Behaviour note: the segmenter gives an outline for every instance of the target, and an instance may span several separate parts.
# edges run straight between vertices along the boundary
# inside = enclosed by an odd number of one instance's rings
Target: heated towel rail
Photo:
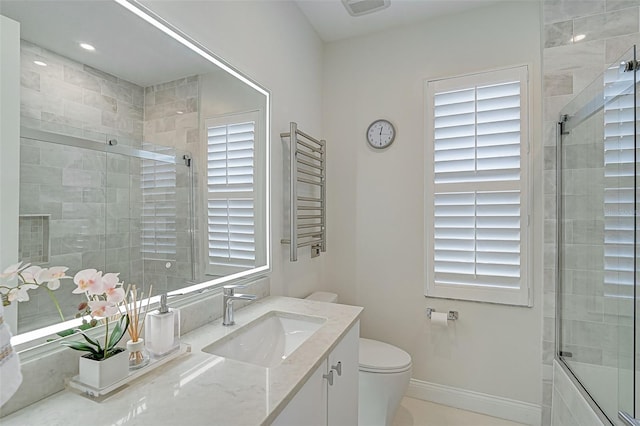
[[[281,240],[282,244],[290,244],[290,261],[297,261],[297,250],[302,247],[311,246],[311,256],[314,257],[326,251],[326,144],[325,140],[318,140],[299,130],[295,122],[290,122],[290,132],[281,134],[281,138],[290,138],[290,201],[289,205],[290,217],[290,238]],[[307,190],[304,196],[300,194],[303,189]]]

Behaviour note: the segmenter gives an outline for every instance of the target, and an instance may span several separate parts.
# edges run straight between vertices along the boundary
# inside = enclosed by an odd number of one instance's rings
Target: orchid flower
[[[119,310],[116,304],[106,301],[99,300],[97,301],[89,301],[88,304],[91,311],[91,316],[98,318],[104,318],[113,316],[119,313]]]
[[[26,283],[38,283],[36,278],[44,269],[36,265],[32,265],[25,268],[18,272],[18,276],[20,280]]]
[[[108,301],[112,303],[119,303],[123,301],[125,296],[124,288],[116,286],[119,284],[118,279],[118,274],[108,273],[103,276],[102,280],[102,284]]]
[[[25,284],[20,286],[10,289],[7,295],[9,302],[17,301],[22,302],[29,301],[30,299],[28,294],[28,290],[38,288],[38,286],[33,284]]]
[[[27,291],[41,287],[45,288],[55,305],[62,320],[64,321],[64,316],[58,303],[52,291],[60,287],[60,279],[71,278],[65,275],[66,267],[62,267],[42,268],[36,265],[26,264],[20,262],[6,268],[0,276],[0,279],[4,279],[6,285],[0,285],[0,294],[2,294],[2,301],[5,306],[10,304],[15,301],[20,302],[25,302],[31,300]],[[9,284],[17,277],[18,283]]]
[[[47,287],[51,290],[57,290],[60,286],[60,279],[72,278],[66,275],[66,271],[70,268],[64,267],[52,267],[47,269],[44,269],[37,274],[36,280],[42,283],[47,282]]]
[[[10,280],[14,278],[24,269],[25,269],[31,265],[28,263],[24,265],[23,266],[21,261],[17,263],[12,265],[8,267],[0,274],[0,278],[4,278],[8,280]]]
[[[74,277],[74,282],[78,287],[71,292],[77,294],[87,293],[89,295],[98,295],[103,293],[102,276],[102,272],[95,269],[86,269],[78,272]]]

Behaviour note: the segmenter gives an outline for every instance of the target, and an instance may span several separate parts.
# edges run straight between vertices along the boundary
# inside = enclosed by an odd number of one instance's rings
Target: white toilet
[[[358,408],[359,418],[358,422],[359,426],[390,426],[392,422],[400,402],[406,391],[411,377],[411,370],[412,364],[410,355],[401,349],[386,343],[370,339],[360,338],[359,351],[359,404]],[[337,294],[325,292],[315,292],[306,298],[310,300],[337,303]]]

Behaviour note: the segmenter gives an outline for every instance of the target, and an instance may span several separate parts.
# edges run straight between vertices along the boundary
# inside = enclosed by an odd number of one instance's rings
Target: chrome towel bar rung
[[[307,152],[303,150],[297,150],[296,152],[297,154],[305,156],[305,157],[317,162],[321,163],[325,162],[322,159]]]
[[[323,217],[323,215],[319,214],[321,215],[297,215],[297,218],[303,220],[318,219],[322,219]]]
[[[298,173],[302,173],[310,176],[315,177],[322,179],[324,178],[324,176],[320,174],[312,172],[302,169],[298,169]]]
[[[323,166],[321,165],[314,164],[307,161],[301,159],[297,159],[298,164],[302,164],[315,169],[323,171]]]
[[[310,184],[312,185],[323,186],[323,182],[321,181],[314,181],[310,179],[302,178],[298,177],[297,180],[299,182]]]
[[[298,196],[297,199],[298,201],[315,202],[323,203],[324,202],[322,199],[310,197]]]
[[[310,223],[308,224],[298,224],[297,228],[298,230],[302,229],[315,228],[325,227],[323,223]]]

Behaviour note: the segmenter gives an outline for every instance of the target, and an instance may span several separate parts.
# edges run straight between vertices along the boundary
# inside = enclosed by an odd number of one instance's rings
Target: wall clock
[[[395,138],[396,132],[394,125],[386,119],[378,119],[370,124],[367,130],[367,140],[370,146],[376,149],[382,149],[386,148],[392,144]]]

